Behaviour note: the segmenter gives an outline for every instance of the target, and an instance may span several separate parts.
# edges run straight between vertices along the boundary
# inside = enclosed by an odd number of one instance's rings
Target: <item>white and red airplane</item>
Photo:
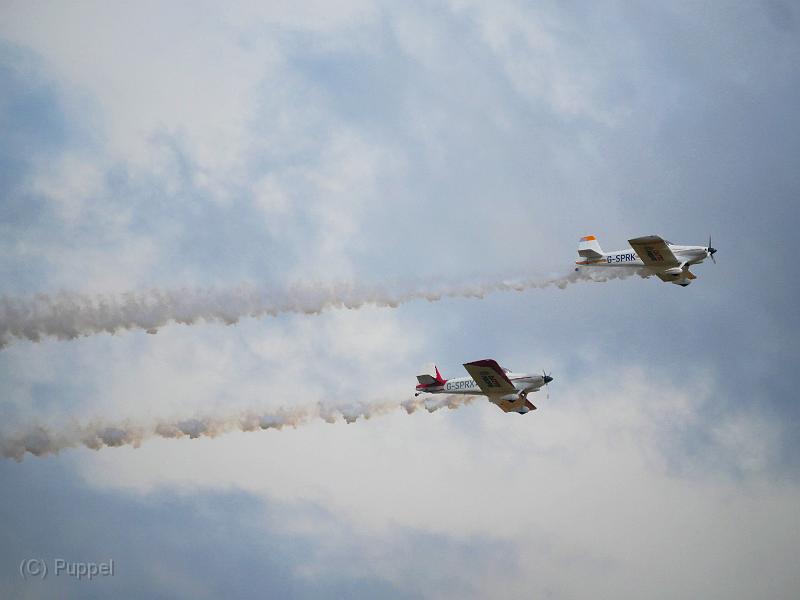
[[[416,397],[423,393],[442,394],[483,395],[506,412],[514,412],[525,414],[537,408],[527,398],[528,394],[537,391],[554,379],[545,373],[541,375],[532,375],[512,372],[499,366],[495,360],[487,359],[467,363],[463,365],[471,377],[448,379],[442,377],[436,365],[430,364],[423,369],[423,373],[417,376]]]
[[[589,267],[623,267],[639,269],[643,277],[655,275],[663,281],[686,287],[697,277],[689,270],[691,265],[697,264],[709,257],[715,262],[714,254],[718,251],[711,246],[711,237],[707,246],[685,246],[673,244],[655,235],[641,237],[628,240],[632,248],[604,253],[595,236],[591,235],[580,239],[578,249],[579,258],[576,262],[576,271]]]

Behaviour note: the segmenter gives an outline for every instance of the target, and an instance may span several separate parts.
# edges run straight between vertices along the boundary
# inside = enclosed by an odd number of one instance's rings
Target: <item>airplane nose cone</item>
[[[545,375],[543,379],[544,383],[547,384],[552,381],[553,381],[553,377],[549,376],[550,375]]]

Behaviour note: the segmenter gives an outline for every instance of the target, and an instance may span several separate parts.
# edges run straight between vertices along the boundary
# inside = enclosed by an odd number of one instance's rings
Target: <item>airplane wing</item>
[[[629,243],[633,249],[646,266],[651,267],[671,268],[679,265],[680,263],[664,240],[658,236],[645,236],[638,238],[630,239]]]
[[[504,413],[515,412],[524,414],[530,411],[538,409],[529,400],[520,398],[520,399],[514,402],[506,402],[495,398],[489,397],[489,401],[499,407]]]
[[[666,275],[662,273],[655,274],[664,282],[673,282],[675,278],[674,276]],[[696,279],[698,277],[688,270],[688,268],[684,267],[683,272],[687,279],[692,280]]]
[[[486,359],[467,363],[463,365],[469,374],[474,380],[483,393],[490,396],[497,395],[502,395],[517,392],[516,388],[496,361],[491,359]]]

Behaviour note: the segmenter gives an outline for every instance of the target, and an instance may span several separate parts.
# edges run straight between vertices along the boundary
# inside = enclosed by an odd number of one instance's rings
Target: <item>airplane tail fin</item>
[[[417,375],[417,379],[420,385],[422,386],[443,385],[446,381],[440,373],[437,366],[432,363],[430,363],[423,366],[421,374]]]
[[[602,249],[594,235],[588,235],[580,239],[578,247],[578,254],[582,257],[588,259],[598,259],[604,256]]]

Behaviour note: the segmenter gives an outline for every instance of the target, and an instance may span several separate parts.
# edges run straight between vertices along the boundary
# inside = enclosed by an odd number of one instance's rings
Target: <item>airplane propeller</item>
[[[716,263],[716,259],[715,261],[714,255],[717,251],[717,249],[716,249],[711,246],[711,236],[709,236],[709,240],[707,250],[714,263],[715,265]]]
[[[547,398],[549,401],[549,383],[554,380],[552,376],[548,374],[543,369],[543,378],[544,384],[547,390]]]

